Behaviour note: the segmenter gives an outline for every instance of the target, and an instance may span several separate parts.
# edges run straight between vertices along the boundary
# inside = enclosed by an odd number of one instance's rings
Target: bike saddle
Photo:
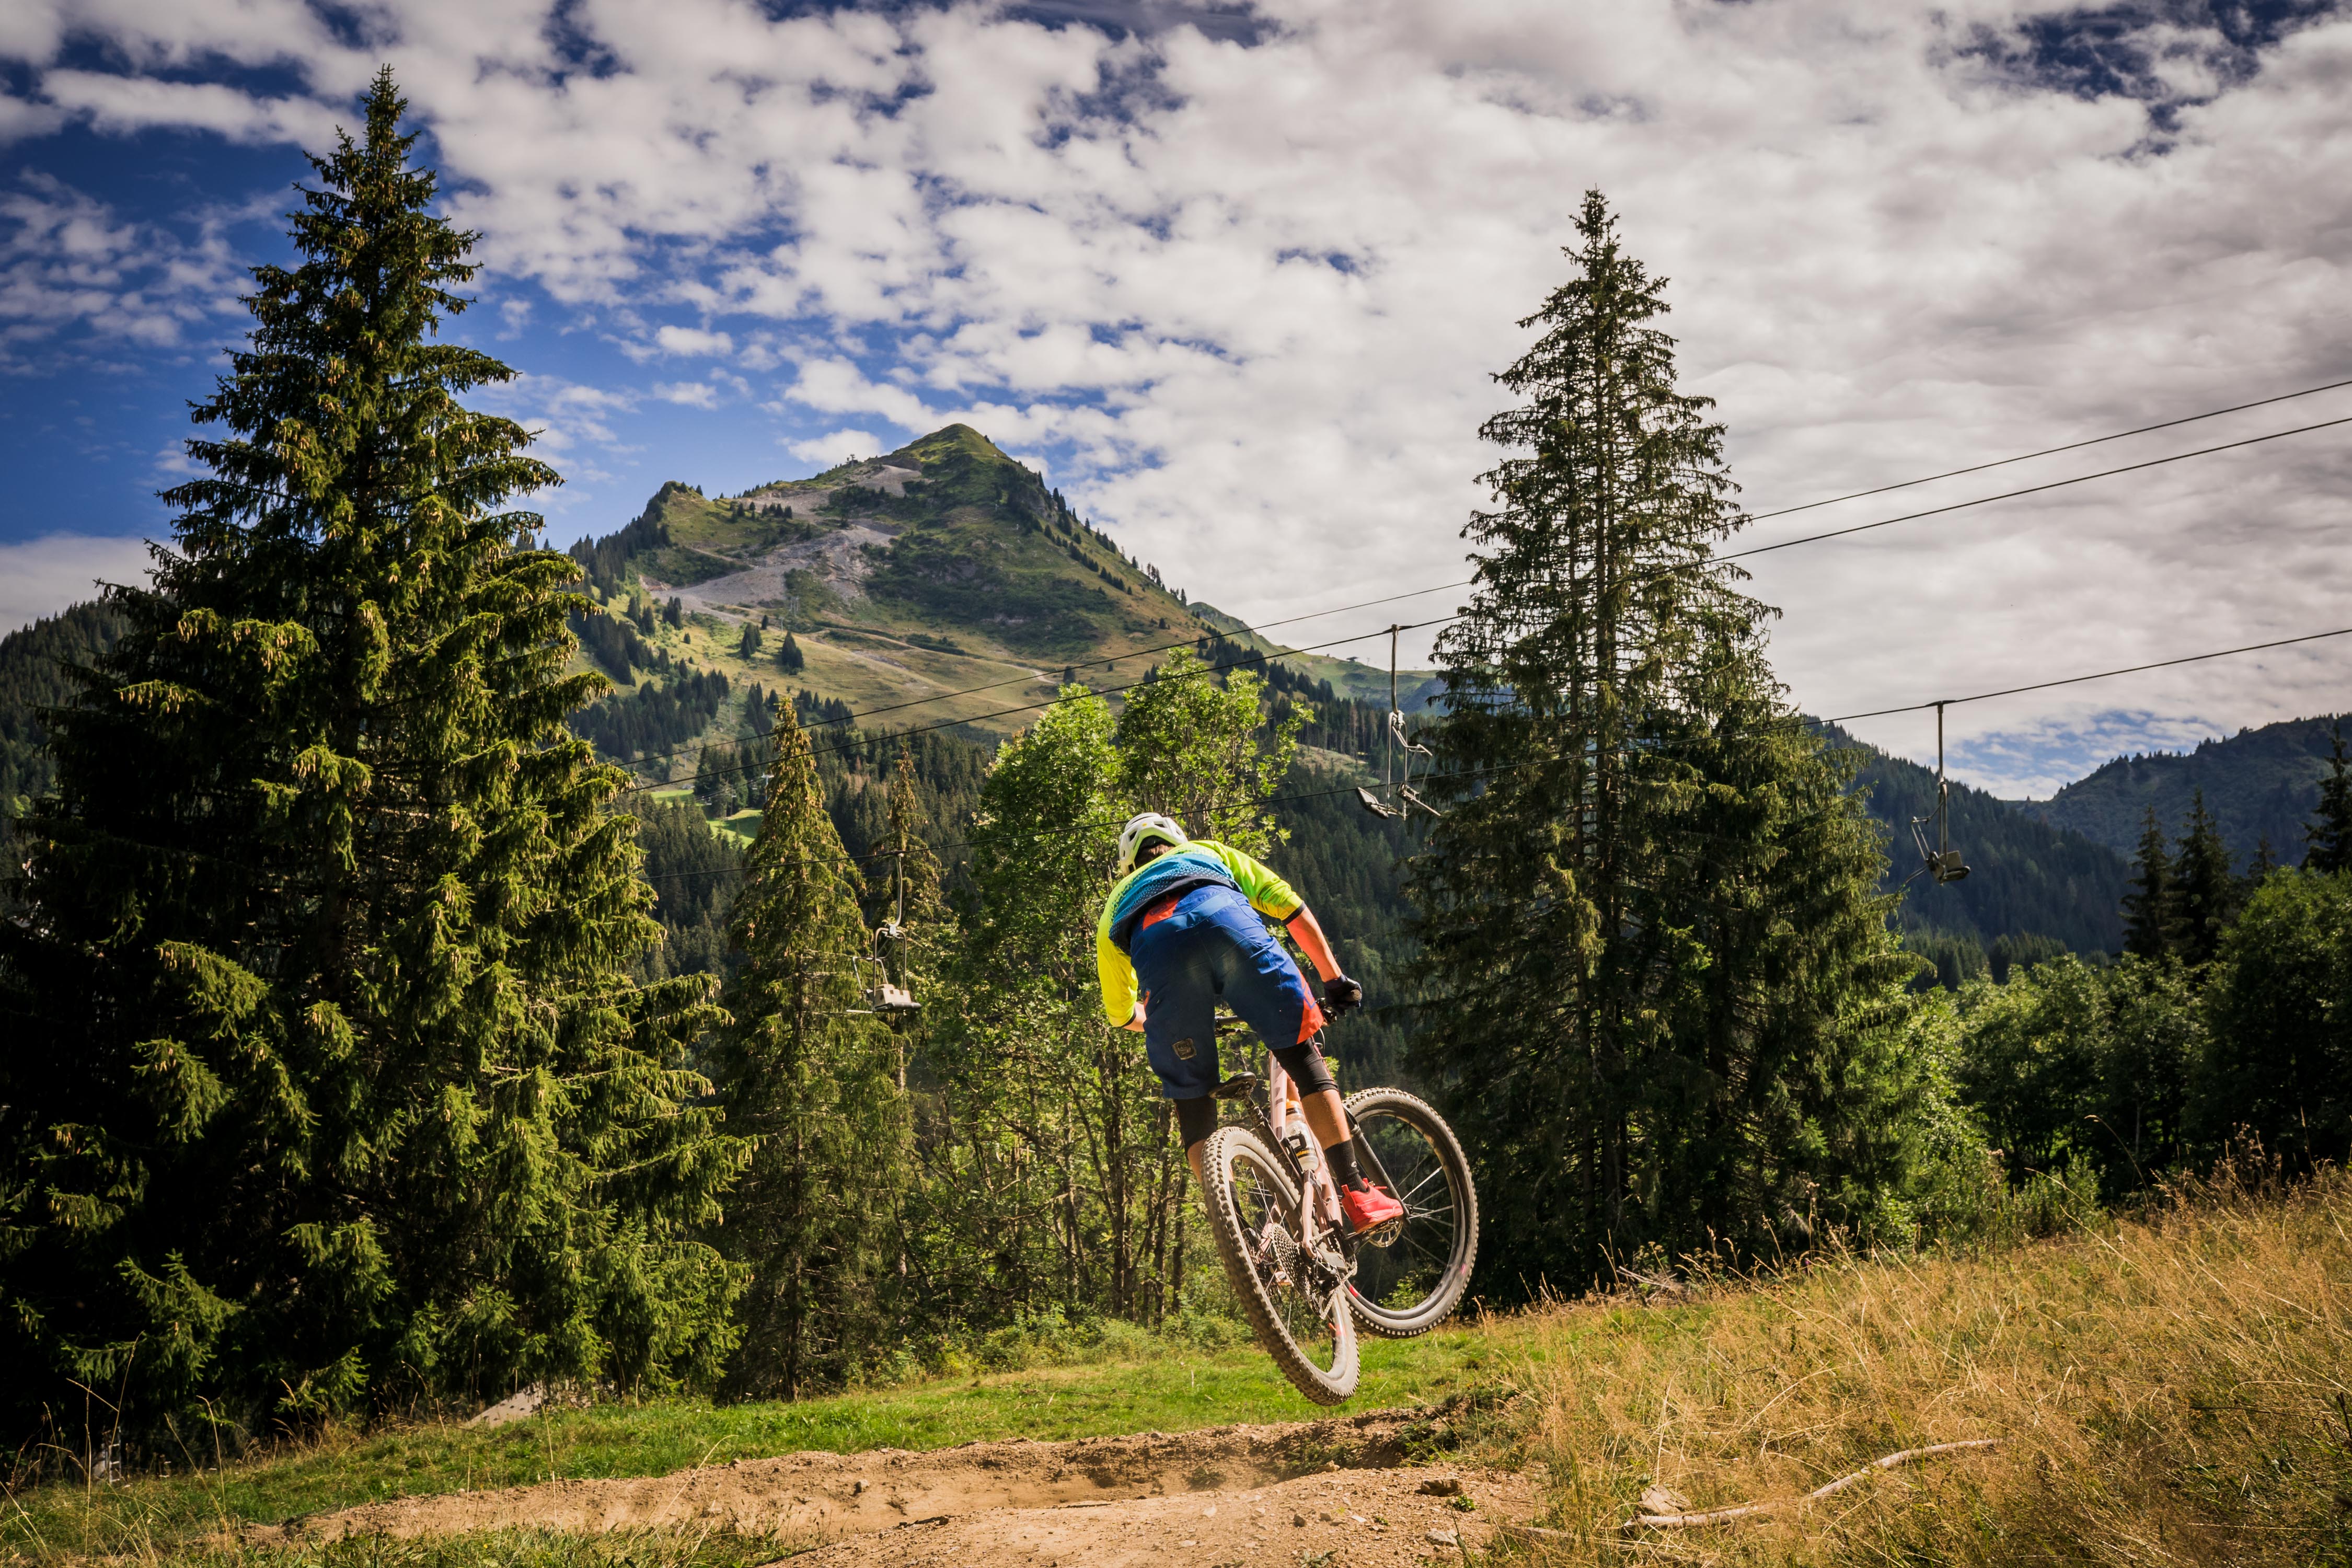
[[[1239,1100],[1246,1098],[1258,1085],[1260,1080],[1256,1074],[1242,1073],[1226,1079],[1211,1091],[1213,1098],[1223,1100]]]

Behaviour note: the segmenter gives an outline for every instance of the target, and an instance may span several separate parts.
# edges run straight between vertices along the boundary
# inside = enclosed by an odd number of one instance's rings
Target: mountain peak
[[[911,459],[919,464],[933,462],[958,454],[992,462],[1021,466],[982,433],[969,426],[956,422],[910,442],[889,455],[888,459]]]

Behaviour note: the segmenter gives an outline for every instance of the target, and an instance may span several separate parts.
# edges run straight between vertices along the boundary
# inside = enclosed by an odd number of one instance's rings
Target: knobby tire
[[[1328,1405],[1341,1404],[1355,1393],[1359,1374],[1358,1345],[1343,1285],[1318,1310],[1299,1284],[1306,1276],[1294,1265],[1292,1285],[1285,1289],[1271,1282],[1257,1260],[1260,1216],[1244,1212],[1256,1200],[1252,1184],[1278,1208],[1286,1227],[1296,1223],[1299,1192],[1284,1159],[1247,1129],[1227,1126],[1212,1134],[1202,1148],[1210,1226],[1231,1285],[1262,1345],[1293,1385],[1312,1403]],[[1329,1334],[1329,1365],[1320,1365],[1286,1323],[1286,1305],[1324,1327]]]
[[[1389,1170],[1408,1213],[1399,1236],[1385,1248],[1359,1244],[1356,1272],[1346,1290],[1351,1313],[1363,1331],[1393,1341],[1418,1337],[1443,1322],[1459,1306],[1475,1264],[1479,1233],[1477,1200],[1467,1161],[1451,1128],[1428,1102],[1401,1089],[1375,1087],[1349,1095],[1344,1103],[1360,1139],[1412,1147],[1412,1167]],[[1382,1146],[1380,1158],[1387,1164],[1402,1165],[1400,1155]],[[1421,1294],[1413,1294],[1424,1274],[1430,1282]]]

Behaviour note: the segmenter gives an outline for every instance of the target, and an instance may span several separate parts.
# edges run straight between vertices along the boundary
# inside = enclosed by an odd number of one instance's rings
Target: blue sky
[[[453,329],[524,373],[497,401],[537,427],[568,483],[545,501],[555,540],[618,528],[667,478],[730,491],[968,420],[1029,461],[1175,584],[1258,620],[1460,577],[1459,530],[1492,455],[1475,440],[1528,312],[1561,278],[1568,217],[1588,185],[1609,193],[1633,247],[1669,279],[1686,384],[1718,397],[1736,474],[1759,511],[2352,375],[2352,16],[2319,0],[2062,7],[1972,0],[1932,9],[1833,0],[1564,6],[1548,0],[1384,0],[761,7],[727,0],[15,0],[0,15],[0,624],[14,625],[139,568],[140,540],[169,526],[152,493],[183,473],[186,415],[240,330],[244,268],[283,255],[278,213],[379,62],[395,67],[459,220],[482,231],[480,304]],[[1832,715],[2352,624],[2340,595],[2352,447],[2340,428],[1758,560],[1754,590],[1780,609],[1774,658],[1799,701]],[[1952,710],[1961,774],[2007,793],[2042,793],[2112,755],[2345,707],[2352,646],[2323,646]],[[1758,542],[2347,414],[2352,390],[1756,527]],[[1853,726],[1890,750],[1927,755],[1933,726],[1904,716]],[[1318,637],[1381,623],[1379,610],[1311,624]]]

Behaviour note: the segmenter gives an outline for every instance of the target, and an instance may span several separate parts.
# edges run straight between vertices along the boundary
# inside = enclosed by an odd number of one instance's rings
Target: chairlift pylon
[[[1970,875],[1959,851],[1948,847],[1948,784],[1945,769],[1944,700],[1934,703],[1937,718],[1938,763],[1937,773],[1937,792],[1936,807],[1929,816],[1911,818],[1911,830],[1923,865],[1913,876],[1925,872],[1939,884],[1958,881]],[[1936,847],[1930,849],[1924,827],[1932,822],[1936,829]]]
[[[1423,779],[1433,763],[1433,752],[1412,740],[1407,732],[1399,703],[1398,680],[1398,638],[1402,626],[1391,625],[1391,652],[1390,675],[1391,702],[1383,741],[1382,778],[1378,788],[1359,786],[1357,792],[1361,805],[1370,812],[1383,818],[1402,820],[1415,807],[1434,816],[1444,815],[1424,802],[1412,787],[1413,757],[1425,759]]]

